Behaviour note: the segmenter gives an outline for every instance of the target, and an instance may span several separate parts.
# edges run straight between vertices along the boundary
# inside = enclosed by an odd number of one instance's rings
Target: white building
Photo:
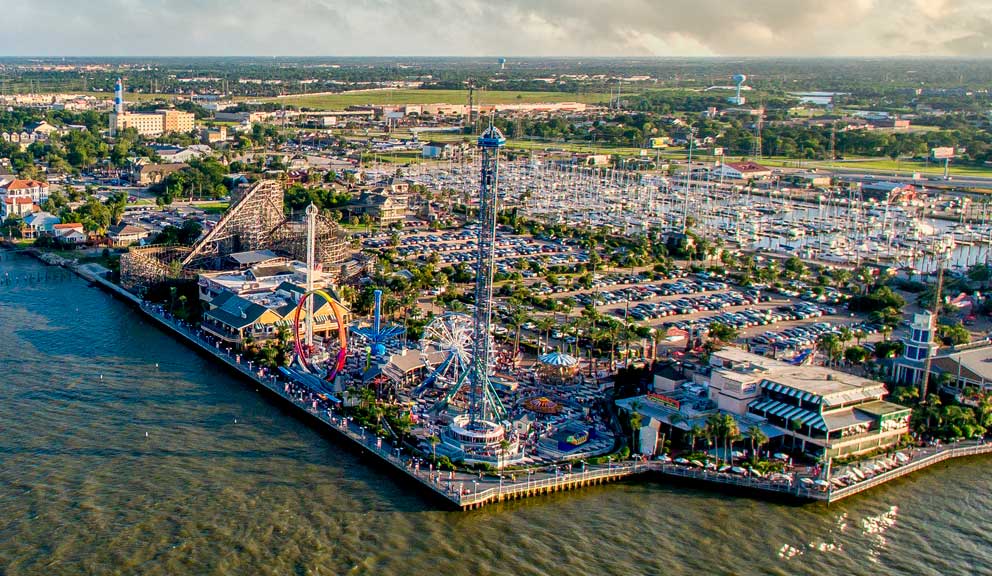
[[[27,179],[14,179],[0,186],[0,217],[5,218],[11,215],[25,215],[33,212],[33,206],[45,202],[49,196],[49,187],[48,183]]]
[[[722,164],[713,168],[711,175],[717,177],[722,177],[741,180],[770,178],[773,173],[771,169],[756,163],[748,161],[749,162],[730,162]]]

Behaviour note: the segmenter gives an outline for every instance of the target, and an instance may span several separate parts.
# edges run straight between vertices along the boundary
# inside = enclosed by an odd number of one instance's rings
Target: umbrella
[[[817,479],[812,483],[818,486],[825,487],[829,487],[830,483],[822,479]]]
[[[731,470],[734,474],[745,475],[747,471],[743,468],[738,466],[733,466]]]
[[[732,469],[731,466],[727,465],[723,465],[725,466],[720,467],[718,471],[722,473],[724,473]]]
[[[780,452],[781,453],[776,453],[772,456],[776,459],[783,460],[788,460],[789,456],[785,454]]]
[[[686,458],[679,457],[674,460],[675,463],[680,464],[690,464],[689,460],[685,459]]]
[[[702,468],[704,467],[704,464],[701,462],[697,460],[692,460],[688,462],[695,466]]]
[[[813,484],[813,480],[807,477],[801,478],[801,482],[806,485],[811,485]]]

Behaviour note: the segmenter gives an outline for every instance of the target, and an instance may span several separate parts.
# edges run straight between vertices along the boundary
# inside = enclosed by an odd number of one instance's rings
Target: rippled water
[[[0,574],[282,574],[820,574],[992,574],[992,545],[985,530],[992,518],[988,458],[946,463],[864,496],[830,506],[800,506],[734,497],[662,483],[621,484],[509,503],[470,513],[449,512],[311,426],[136,316],[127,306],[74,278],[33,284],[0,285]],[[46,273],[43,267],[28,259],[0,252],[0,276]]]

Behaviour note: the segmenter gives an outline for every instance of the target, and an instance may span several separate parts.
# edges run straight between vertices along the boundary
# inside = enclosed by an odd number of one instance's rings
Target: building
[[[370,191],[364,191],[348,208],[351,214],[357,216],[368,215],[373,223],[380,227],[403,222],[409,210],[406,203],[382,192]]]
[[[206,145],[222,142],[228,140],[228,132],[226,126],[218,126],[216,127],[209,127],[201,130],[201,142]]]
[[[763,418],[783,436],[788,436],[804,451],[814,456],[834,457],[855,455],[895,445],[909,432],[910,409],[884,400],[888,392],[883,383],[820,366],[795,366],[732,348],[712,353],[710,364],[709,396],[723,410],[736,414],[746,406],[746,413]]]
[[[281,331],[292,336],[296,307],[306,290],[300,286],[289,282],[281,282],[274,290],[239,294],[225,289],[205,302],[206,308],[201,325],[205,331],[238,348],[243,347],[247,341],[261,342],[278,337]],[[337,333],[339,325],[330,302],[316,294],[313,300],[313,332],[316,338],[329,338]],[[346,324],[351,320],[347,314],[340,320]],[[306,319],[305,307],[300,314],[301,321]]]
[[[454,157],[454,152],[457,147],[451,143],[441,142],[434,142],[433,141],[425,144],[422,149],[422,158],[439,159],[449,159]]]
[[[88,237],[81,222],[72,223],[58,224],[53,227],[53,235],[64,242],[75,244],[81,244],[87,241]]]
[[[60,129],[44,121],[28,123],[22,131],[0,132],[0,140],[7,143],[18,144],[24,148],[33,143],[47,141],[52,135],[60,133]]]
[[[163,117],[163,133],[188,133],[193,131],[195,127],[195,116],[193,113],[172,109],[162,109],[155,112]]]
[[[926,358],[935,356],[939,346],[934,340],[936,329],[936,320],[930,312],[914,314],[909,337],[903,340],[904,350],[901,357],[893,361],[893,375],[896,382],[907,385],[917,385],[922,379]]]
[[[892,117],[882,118],[872,119],[871,122],[875,127],[882,128],[887,128],[900,129],[904,130],[909,128],[911,123],[910,120]]]
[[[176,110],[158,110],[152,113],[114,112],[110,113],[109,122],[110,136],[113,137],[125,129],[134,128],[140,136],[156,137],[168,133],[182,133],[194,131],[195,117],[192,113]]]
[[[916,189],[913,185],[897,182],[879,181],[881,182],[870,182],[862,183],[861,187],[862,197],[866,200],[875,200],[885,202],[896,202],[906,200],[913,200],[916,196]]]
[[[156,137],[164,134],[164,125],[163,118],[160,114],[150,113],[112,112],[109,116],[109,131],[111,137],[115,137],[119,133],[127,129],[132,128],[136,130],[138,134],[142,136]]]
[[[21,232],[23,238],[36,238],[43,234],[51,234],[56,226],[61,222],[60,218],[48,212],[42,211],[38,211],[25,216],[23,221],[24,223]]]
[[[832,178],[830,174],[824,174],[813,172],[801,172],[788,175],[788,180],[794,184],[806,188],[814,188],[831,186]]]
[[[34,205],[43,203],[49,198],[49,185],[45,182],[28,179],[14,179],[0,185],[0,219],[13,215],[25,216],[34,211]]]
[[[149,237],[150,233],[147,229],[133,225],[122,223],[115,226],[111,226],[107,232],[107,238],[110,244],[115,247],[126,247],[139,242]]]
[[[773,173],[771,169],[756,163],[748,161],[749,162],[728,162],[715,167],[711,172],[712,176],[743,180],[770,178]]]
[[[158,164],[148,163],[138,166],[135,172],[134,182],[138,185],[143,186],[149,186],[163,181],[171,174],[188,168],[189,166],[184,163],[180,163]]]

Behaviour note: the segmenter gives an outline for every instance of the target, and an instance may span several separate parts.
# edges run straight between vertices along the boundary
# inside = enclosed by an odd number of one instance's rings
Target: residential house
[[[156,164],[149,163],[138,165],[135,175],[135,183],[141,186],[149,186],[163,181],[171,174],[189,168],[188,164],[182,163]]]
[[[49,234],[53,232],[54,227],[61,222],[60,218],[48,212],[42,211],[30,213],[24,217],[24,223],[21,232],[23,238],[36,238],[44,234]]]
[[[133,225],[122,223],[108,229],[106,236],[111,246],[118,247],[125,247],[140,242],[148,237],[150,233],[147,229]]]
[[[81,244],[86,242],[88,237],[81,223],[67,223],[63,224],[56,224],[53,228],[52,232],[54,236],[60,239],[64,242],[75,244]]]
[[[32,206],[45,202],[49,195],[49,185],[44,182],[28,179],[14,179],[0,186],[0,218],[5,218],[11,215],[25,216],[34,211]]]

